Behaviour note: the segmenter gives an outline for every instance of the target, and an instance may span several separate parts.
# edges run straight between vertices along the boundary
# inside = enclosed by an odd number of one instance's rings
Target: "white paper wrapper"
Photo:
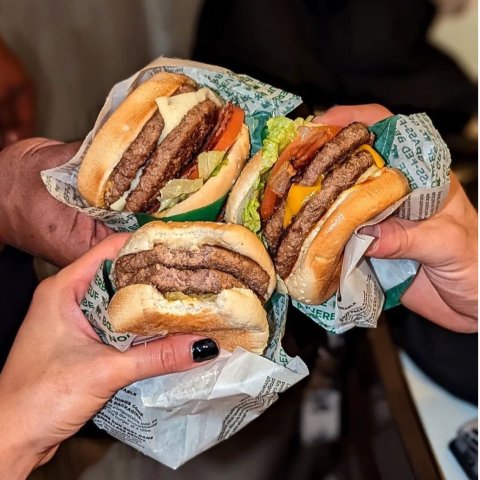
[[[77,187],[77,178],[79,167],[97,131],[128,94],[132,90],[141,83],[160,71],[183,73],[191,77],[200,85],[208,87],[217,93],[223,99],[243,107],[246,115],[245,120],[249,128],[253,154],[261,145],[261,132],[268,118],[275,115],[285,115],[302,103],[299,97],[254,79],[246,75],[236,74],[224,68],[185,60],[160,57],[128,79],[116,84],[110,92],[92,130],[85,139],[76,155],[65,165],[42,172],[42,178],[49,192],[59,201],[102,221],[115,231],[133,231],[146,221],[151,220],[149,216],[89,207],[79,194]],[[214,221],[219,214],[226,197],[211,205],[183,215],[169,218],[179,221],[192,220],[207,220]]]
[[[95,417],[94,422],[114,437],[172,468],[176,468],[200,453],[231,436],[257,417],[278,399],[278,395],[308,375],[308,369],[301,359],[289,357],[281,346],[286,320],[288,297],[275,293],[267,307],[271,334],[265,354],[261,356],[239,349],[232,353],[224,352],[214,361],[190,371],[139,381],[119,391]],[[122,351],[128,349],[131,344],[152,340],[114,332],[108,318],[109,283],[106,265],[102,265],[97,272],[81,304],[82,311],[102,340]]]
[[[330,332],[341,333],[355,326],[364,327],[375,327],[382,310],[398,305],[401,296],[412,282],[419,268],[418,262],[411,260],[389,260],[367,259],[362,256],[374,238],[357,232],[366,225],[374,225],[392,214],[408,220],[422,220],[434,214],[440,207],[447,196],[449,188],[449,173],[451,160],[449,150],[426,114],[415,114],[410,116],[396,115],[376,124],[369,129],[376,134],[375,148],[383,157],[389,166],[399,168],[408,178],[412,192],[407,196],[359,228],[346,245],[341,275],[339,292],[321,305],[308,305],[293,301],[293,305]]]

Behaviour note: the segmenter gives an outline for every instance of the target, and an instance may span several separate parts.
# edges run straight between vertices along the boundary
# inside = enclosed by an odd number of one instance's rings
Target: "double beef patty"
[[[322,184],[322,188],[305,204],[281,238],[274,261],[278,274],[285,279],[290,273],[298,257],[301,247],[309,234],[342,192],[353,186],[358,179],[373,163],[373,158],[369,152],[361,151],[352,155],[326,177]]]
[[[217,293],[225,289],[238,287],[251,289],[263,300],[268,289],[269,281],[269,275],[255,261],[240,254],[218,246],[203,245],[194,250],[178,249],[172,249],[159,243],[151,250],[125,255],[117,260],[115,268],[115,281],[117,288],[133,284],[153,284],[161,293],[174,292],[181,292],[187,294],[194,294]]]
[[[320,177],[331,169],[362,145],[367,143],[371,144],[373,140],[367,128],[362,123],[355,122],[346,127],[342,130],[329,142],[323,146],[315,156],[297,181],[301,186],[314,186]],[[271,252],[276,252],[280,238],[284,230],[283,221],[286,205],[286,198],[284,198],[278,206],[270,219],[264,226],[263,234],[266,242]]]
[[[154,151],[164,127],[164,120],[159,111],[156,111],[150,119],[148,120],[139,134],[126,151],[112,172],[108,181],[105,196],[105,203],[108,206],[120,199],[129,188],[136,175],[138,170],[142,168]],[[183,84],[173,95],[192,92],[197,89],[190,84]]]
[[[128,196],[126,202],[126,210],[134,212],[147,211],[156,203],[159,191],[170,180],[177,177],[188,164],[194,159],[216,124],[217,118],[217,106],[212,100],[205,100],[194,107],[185,115],[179,125],[171,131],[156,149],[144,169],[137,186]]]

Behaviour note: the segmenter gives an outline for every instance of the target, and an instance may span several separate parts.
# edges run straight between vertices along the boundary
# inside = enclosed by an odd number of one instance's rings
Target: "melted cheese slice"
[[[159,138],[159,143],[163,141],[168,134],[177,126],[188,112],[190,110],[198,104],[208,99],[212,100],[220,108],[222,104],[216,95],[209,88],[202,88],[197,91],[166,97],[160,97],[156,98],[156,103],[164,121],[164,127]]]
[[[375,163],[378,168],[382,168],[386,165],[384,160],[377,151],[373,149],[370,145],[366,144],[364,144],[358,148],[356,152],[358,152],[364,150],[370,153],[370,154],[373,158]]]

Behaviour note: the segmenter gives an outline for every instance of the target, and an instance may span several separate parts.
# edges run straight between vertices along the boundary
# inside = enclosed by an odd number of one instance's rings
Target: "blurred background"
[[[339,0],[332,2],[325,0],[205,0],[102,0],[32,2],[0,0],[0,106],[0,137],[7,143],[12,127],[18,137],[36,135],[67,141],[80,140],[89,132],[111,86],[130,75],[159,55],[182,57],[222,65],[301,95],[305,102],[300,114],[318,113],[336,104],[382,103],[396,113],[427,112],[449,144],[454,168],[472,201],[477,206],[478,77],[477,2],[473,0]],[[231,439],[173,473],[91,427],[63,445],[52,462],[31,475],[35,479],[78,478],[221,478],[350,479],[468,478],[447,448],[461,424],[477,415],[477,337],[454,334],[433,326],[399,307],[390,312],[376,331],[355,331],[341,337],[330,336],[293,310],[289,338],[291,353],[298,353],[312,366],[312,375],[258,420]],[[9,298],[0,345],[0,361],[4,361],[37,281],[31,257],[7,247],[0,253],[0,300]],[[2,79],[14,70],[19,88],[11,93],[22,107],[23,130],[2,105]],[[446,423],[440,412],[451,411],[451,423]]]

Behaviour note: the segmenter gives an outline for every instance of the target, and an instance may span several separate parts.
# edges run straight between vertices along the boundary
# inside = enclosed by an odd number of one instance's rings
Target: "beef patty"
[[[194,158],[204,143],[211,131],[215,127],[217,119],[217,106],[212,100],[205,100],[193,107],[184,117],[179,125],[173,129],[157,147],[144,169],[137,187],[131,191],[126,200],[126,210],[134,212],[148,211],[156,199],[160,189],[170,180],[177,177],[181,172]]]
[[[113,170],[108,181],[105,196],[105,202],[108,207],[119,199],[128,190],[138,171],[147,161],[153,152],[157,144],[164,127],[164,120],[158,109],[151,118],[146,123],[135,140],[131,144]],[[195,87],[189,84],[184,84],[173,94],[175,95],[196,91]]]
[[[322,184],[322,188],[304,205],[291,224],[282,235],[274,262],[280,277],[285,278],[289,275],[298,257],[301,248],[308,235],[342,192],[353,186],[358,179],[373,163],[373,158],[369,152],[361,151],[352,155],[343,163],[332,171],[325,179]]]
[[[252,289],[259,297],[265,298],[270,280],[269,276],[257,262],[236,252],[217,246],[204,245],[194,250],[178,249],[173,249],[161,244],[157,244],[150,250],[126,255],[119,258],[116,263],[115,270],[115,283],[118,288],[135,283],[146,283],[155,285],[162,293],[178,291],[188,294],[197,293],[218,293],[223,289],[236,287]]]
[[[331,141],[324,145],[314,157],[297,181],[301,186],[314,186],[317,182],[320,176],[327,172],[362,145],[372,143],[373,139],[366,126],[360,123],[355,122],[342,129]],[[264,226],[263,234],[266,242],[271,252],[275,253],[277,249],[279,241],[284,229],[283,224],[283,219],[285,214],[286,202],[286,197],[279,204],[272,216]]]

